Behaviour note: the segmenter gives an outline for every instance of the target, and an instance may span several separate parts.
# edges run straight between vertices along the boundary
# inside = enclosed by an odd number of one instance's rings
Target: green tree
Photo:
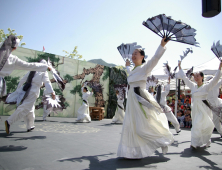
[[[81,87],[82,89],[81,85],[76,85],[73,90],[70,90],[70,93],[74,95],[77,93],[78,94],[80,95],[78,96],[82,96],[82,94]]]
[[[69,83],[74,80],[73,76],[72,76],[68,74],[67,73],[64,77],[64,80],[68,81],[66,82]]]
[[[69,53],[68,51],[64,50],[62,51],[66,53],[66,55],[65,56],[69,58],[76,59],[82,59],[82,55],[78,54],[77,48],[79,47],[75,46],[73,51]]]
[[[11,93],[15,91],[18,85],[20,77],[15,77],[7,76],[3,79],[5,79],[7,88],[7,93]]]
[[[6,38],[10,35],[14,35],[17,36],[22,42],[23,36],[24,35],[20,35],[18,36],[16,32],[15,34],[15,30],[10,28],[8,28],[8,33],[6,34],[3,29],[0,29],[0,42],[4,42]],[[20,46],[23,47],[21,46],[26,45],[25,41],[24,43],[23,41]]]

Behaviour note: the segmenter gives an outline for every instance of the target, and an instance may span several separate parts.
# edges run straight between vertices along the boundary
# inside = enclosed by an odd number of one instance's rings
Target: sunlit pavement
[[[177,169],[179,170],[184,169],[188,170],[199,169],[222,169],[222,139],[216,131],[212,136],[212,143],[210,148],[200,148],[196,150],[191,150],[190,145],[191,133],[189,129],[184,129],[178,136],[173,128],[171,131],[174,134],[175,140],[173,144],[169,147],[168,154],[162,155],[161,149],[159,149],[150,157],[138,160],[133,160],[118,158],[116,154],[119,142],[122,125],[110,124],[112,119],[104,119],[101,121],[93,121],[90,123],[76,123],[74,118],[58,118],[48,117],[46,121],[42,121],[41,117],[37,117],[35,123],[35,129],[31,132],[26,132],[26,128],[23,121],[21,120],[17,122],[10,127],[11,133],[10,135],[6,135],[4,122],[7,118],[7,116],[1,116],[0,123],[0,170],[61,170],[71,169],[76,170],[104,170],[129,169],[133,170],[152,169],[170,169],[168,170]]]

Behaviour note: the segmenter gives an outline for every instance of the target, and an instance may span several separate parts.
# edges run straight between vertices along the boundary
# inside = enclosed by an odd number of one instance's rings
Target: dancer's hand
[[[52,70],[51,67],[48,67],[48,71],[51,71]]]
[[[130,66],[130,62],[127,58],[125,66]]]
[[[56,97],[54,92],[50,95],[52,95],[52,99],[55,100]]]
[[[171,79],[169,75],[168,82],[170,85],[170,81]]]
[[[164,37],[161,41],[161,46],[163,47],[169,42],[171,37],[169,37],[169,39],[165,42],[166,37]]]
[[[178,61],[178,65],[180,71],[181,69],[181,61]]]
[[[221,61],[219,66],[219,70],[221,70],[222,65],[222,61]]]

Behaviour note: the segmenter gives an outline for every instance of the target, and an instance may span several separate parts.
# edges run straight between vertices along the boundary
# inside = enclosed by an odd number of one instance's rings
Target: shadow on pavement
[[[200,159],[208,164],[210,165],[208,166],[199,166],[199,168],[212,169],[221,170],[220,168],[216,167],[217,164],[209,159],[208,160],[206,156],[215,155],[222,155],[222,153],[210,153],[207,151],[205,150],[208,148],[204,147],[200,147],[196,149],[188,148],[184,149],[184,151],[180,153],[167,153],[167,155],[172,155],[176,154],[180,155],[180,157],[190,158],[195,157],[199,158]]]
[[[59,121],[55,121],[45,120],[47,121],[41,120],[35,120],[35,122],[57,122]]]
[[[73,124],[77,124],[79,122],[72,122],[62,121],[64,122],[59,122],[62,123]]]
[[[31,140],[42,139],[46,139],[46,136],[33,136],[29,137],[8,137],[8,139],[15,139],[15,141],[24,140]]]
[[[141,159],[131,159],[117,158],[113,158],[105,160],[101,160],[101,157],[107,157],[108,155],[112,155],[115,153],[111,153],[111,154],[98,155],[92,156],[84,156],[75,158],[71,158],[58,160],[56,161],[63,162],[69,161],[72,162],[83,162],[83,160],[86,160],[90,162],[89,164],[89,168],[85,169],[88,170],[98,170],[102,169],[111,170],[115,170],[121,168],[135,168],[139,167],[150,168],[157,168],[157,166],[151,164],[155,164],[169,161],[170,159],[165,157],[153,156]],[[99,158],[100,156],[100,160]]]
[[[8,152],[17,151],[21,151],[27,149],[27,147],[21,146],[8,145],[6,146],[1,146],[0,148],[0,152]]]

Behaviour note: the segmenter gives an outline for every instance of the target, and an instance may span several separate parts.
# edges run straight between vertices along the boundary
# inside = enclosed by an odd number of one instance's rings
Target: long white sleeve
[[[28,77],[30,72],[29,72],[23,76],[18,85],[17,88],[18,89],[25,83]]]
[[[48,93],[53,93],[54,91],[52,87],[52,85],[49,78],[48,73],[49,72],[45,72],[43,75],[43,76],[42,80],[45,85],[46,91]]]
[[[177,78],[182,79],[183,79],[186,85],[191,89],[195,87],[195,84],[187,78],[183,70],[181,69],[180,69],[176,76]]]
[[[216,73],[215,77],[210,81],[211,82],[205,85],[206,86],[206,90],[209,91],[213,89],[213,87],[215,87],[217,85],[218,81],[220,78],[221,74],[221,70],[218,70]]]
[[[43,72],[47,71],[48,66],[46,64],[38,63],[29,63],[20,59],[16,56],[14,57],[16,57],[14,70],[25,70],[34,71]]]
[[[127,73],[129,74],[131,72],[132,68],[133,67],[127,66],[126,67]]]
[[[162,47],[160,44],[156,51],[154,56],[144,65],[145,71],[148,75],[149,74],[157,64],[159,60],[162,56],[166,50],[166,47]]]
[[[170,84],[166,84],[168,85],[165,85],[165,89],[161,94],[161,98],[164,97],[165,97],[169,94],[170,88]]]

